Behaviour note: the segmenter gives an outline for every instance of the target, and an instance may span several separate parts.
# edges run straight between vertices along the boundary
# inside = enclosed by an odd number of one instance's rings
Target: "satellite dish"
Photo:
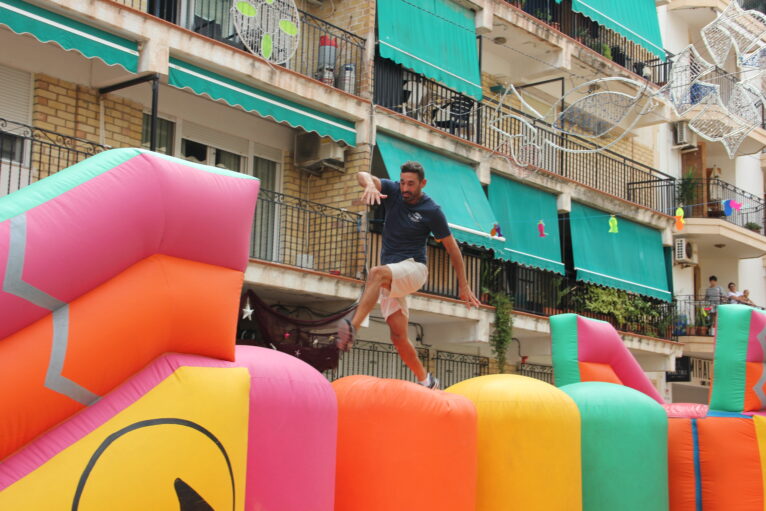
[[[300,15],[293,0],[233,0],[231,11],[234,25],[239,38],[248,51],[277,64],[283,64],[291,59],[298,46],[300,30]]]

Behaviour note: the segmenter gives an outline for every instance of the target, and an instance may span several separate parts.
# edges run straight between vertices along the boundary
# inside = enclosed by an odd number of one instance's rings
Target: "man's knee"
[[[387,322],[389,326],[391,341],[396,344],[400,342],[408,342],[408,330],[407,332],[408,322],[406,316],[405,317],[401,311],[397,311],[387,318]]]
[[[390,282],[391,278],[391,270],[385,266],[375,266],[370,270],[369,279],[371,281],[376,281],[382,283],[386,283]]]
[[[396,344],[403,342],[408,342],[408,335],[406,331],[398,330],[391,329],[390,334],[390,338],[393,343]]]

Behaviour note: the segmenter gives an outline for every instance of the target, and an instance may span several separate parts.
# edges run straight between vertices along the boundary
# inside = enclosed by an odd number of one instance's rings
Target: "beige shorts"
[[[409,314],[407,300],[407,296],[419,290],[426,282],[428,273],[427,266],[410,258],[400,262],[386,265],[392,271],[392,281],[390,290],[381,287],[379,298],[381,313],[386,319],[400,309],[407,318]]]

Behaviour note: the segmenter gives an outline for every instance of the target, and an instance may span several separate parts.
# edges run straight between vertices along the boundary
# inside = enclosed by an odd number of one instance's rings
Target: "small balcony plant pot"
[[[687,336],[695,336],[696,334],[696,328],[695,326],[687,325],[685,331]]]
[[[702,336],[707,336],[708,334],[708,327],[706,326],[701,326],[697,327],[697,335]]]
[[[760,233],[761,231],[762,226],[759,224],[755,222],[747,222],[744,226],[745,228],[750,230],[754,232]]]

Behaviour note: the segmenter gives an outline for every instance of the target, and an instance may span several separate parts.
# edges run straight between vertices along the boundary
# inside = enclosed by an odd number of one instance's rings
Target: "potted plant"
[[[696,315],[696,335],[706,336],[708,333],[710,318],[706,311],[705,311],[704,307],[701,306],[697,308]]]
[[[491,303],[495,308],[495,318],[494,329],[490,337],[489,343],[497,361],[499,373],[504,373],[505,369],[507,350],[513,338],[513,302],[506,294],[499,292],[491,294]]]
[[[481,290],[480,301],[485,304],[490,304],[492,299],[492,294],[497,288],[498,279],[503,269],[502,265],[494,265],[488,261],[484,261],[482,264],[480,288]]]
[[[667,314],[660,314],[658,321],[658,326],[659,334],[660,338],[667,339],[671,339],[673,332],[673,320],[672,315],[665,313]]]
[[[613,60],[611,48],[608,44],[602,42],[600,51],[601,55],[610,60]]]
[[[698,184],[693,172],[694,168],[690,166],[683,178],[678,181],[676,193],[677,204],[684,206],[690,206],[695,204]]]
[[[754,232],[760,233],[762,228],[763,227],[759,224],[751,221],[752,222],[747,222],[744,226],[745,228],[750,230]]]

